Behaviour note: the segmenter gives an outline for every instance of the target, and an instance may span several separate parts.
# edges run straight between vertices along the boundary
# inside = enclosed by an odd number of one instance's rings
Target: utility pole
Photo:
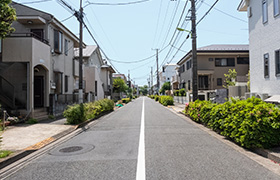
[[[153,67],[151,67],[151,94],[153,94]]]
[[[68,4],[63,0],[58,0],[58,1],[62,6],[67,8],[71,14],[72,12],[75,17],[76,17],[80,24],[78,25],[80,25],[79,29],[80,33],[79,40],[79,97],[79,104],[83,103],[83,13],[82,0],[80,0],[80,10],[78,11],[74,9]]]
[[[80,9],[78,14],[77,17],[80,24],[80,29],[79,46],[79,104],[82,104],[83,102],[83,13],[82,0],[80,0]]]
[[[192,58],[193,68],[192,66],[193,73],[192,90],[193,97],[193,101],[197,100],[198,98],[198,90],[197,81],[198,83],[197,77],[198,79],[197,70],[197,50],[196,37],[197,39],[196,30],[196,13],[195,0],[191,0],[191,12],[192,30]]]
[[[159,71],[158,67],[159,69],[158,64],[158,53],[159,49],[153,49],[151,50],[156,50],[156,57],[157,71],[157,88],[156,92],[158,95],[159,89]]]

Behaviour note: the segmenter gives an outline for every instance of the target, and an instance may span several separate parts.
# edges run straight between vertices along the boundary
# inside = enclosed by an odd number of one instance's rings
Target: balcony
[[[42,63],[40,64],[48,63],[48,65],[50,61],[51,51],[49,44],[48,46],[48,41],[45,40],[39,37],[32,33],[15,33],[10,36],[5,38],[3,41],[2,62],[32,62],[33,64],[38,63]]]

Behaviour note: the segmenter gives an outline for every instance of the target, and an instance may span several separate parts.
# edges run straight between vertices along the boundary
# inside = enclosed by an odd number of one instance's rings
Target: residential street
[[[125,179],[130,180],[137,179],[160,180],[170,180],[174,179],[183,180],[219,179],[223,180],[227,179],[234,180],[238,179],[242,180],[247,179],[257,180],[272,179],[279,179],[279,176],[270,171],[236,150],[212,136],[206,132],[172,112],[167,108],[147,97],[141,97],[128,104],[103,118],[96,124],[91,126],[82,133],[55,147],[47,153],[26,164],[16,172],[5,178],[7,179],[80,179],[121,180]]]

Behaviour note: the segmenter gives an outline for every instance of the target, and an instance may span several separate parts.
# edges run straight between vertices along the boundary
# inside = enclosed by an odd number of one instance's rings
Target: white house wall
[[[276,77],[275,72],[275,50],[280,50],[280,33],[280,15],[274,18],[273,11],[273,0],[268,0],[268,22],[263,25],[262,18],[262,1],[251,0],[249,6],[251,5],[252,15],[249,19],[249,25],[250,59],[250,66],[251,88],[251,92],[262,94],[263,93],[268,93],[269,95],[273,95],[280,94],[280,77]],[[264,78],[264,54],[269,53],[269,78]]]

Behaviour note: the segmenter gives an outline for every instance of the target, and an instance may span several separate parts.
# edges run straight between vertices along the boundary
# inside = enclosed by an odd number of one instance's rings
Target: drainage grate
[[[76,144],[76,145],[60,147],[50,151],[49,153],[50,155],[59,156],[67,156],[83,154],[88,152],[94,149],[95,147],[95,146],[88,144]]]
[[[70,147],[67,147],[59,150],[59,152],[65,153],[69,153],[79,151],[83,149],[83,147],[79,146],[74,146]]]

